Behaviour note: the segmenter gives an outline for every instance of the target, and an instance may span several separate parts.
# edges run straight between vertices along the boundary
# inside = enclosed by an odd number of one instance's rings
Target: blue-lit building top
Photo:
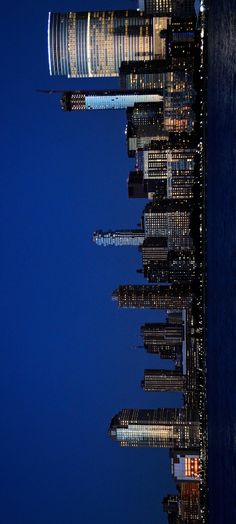
[[[156,90],[145,90],[147,91],[139,90],[134,91],[110,90],[108,91],[72,91],[64,92],[61,102],[62,109],[68,111],[87,110],[126,109],[129,107],[133,107],[137,103],[142,103],[159,102],[163,100],[163,96],[159,94]]]

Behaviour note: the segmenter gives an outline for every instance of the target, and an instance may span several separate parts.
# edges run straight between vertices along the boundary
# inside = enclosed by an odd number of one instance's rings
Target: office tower
[[[194,252],[190,250],[173,250],[169,251],[168,248],[165,248],[166,251],[161,252],[158,242],[162,239],[162,237],[158,238],[152,237],[150,238],[146,238],[143,243],[139,248],[142,253],[143,276],[148,279],[149,282],[166,282],[170,283],[177,282],[184,282],[194,280],[196,264]]]
[[[97,245],[106,247],[109,246],[139,246],[143,243],[144,239],[144,232],[140,229],[135,230],[126,230],[110,231],[104,232],[101,230],[94,232],[93,236],[93,240]]]
[[[132,447],[157,447],[180,448],[195,447],[199,445],[199,427],[198,416],[194,413],[185,409],[171,408],[161,408],[156,410],[140,409],[124,409],[117,414],[112,420],[110,425],[109,432],[112,439],[118,442],[123,447],[131,446]]]
[[[63,13],[49,13],[48,26],[48,45],[49,67],[50,75],[61,75],[71,77],[113,77],[119,75],[119,68],[122,62],[141,60],[147,61],[152,59],[165,57],[166,46],[163,31],[167,29],[168,18],[154,18],[136,10],[118,11],[75,12]]]
[[[144,372],[144,378],[141,382],[141,385],[145,392],[166,392],[170,391],[177,392],[184,392],[186,388],[186,379],[183,375],[181,371],[177,370],[165,370],[161,369],[161,370],[146,369]]]
[[[194,16],[195,14],[194,4],[194,0],[139,0],[139,8],[147,13],[147,14],[173,16],[183,17],[187,17]]]
[[[180,133],[184,132],[191,133],[194,129],[194,124],[196,119],[195,114],[192,108],[192,100],[186,100],[184,93],[173,93],[165,96],[164,101],[164,130],[168,131]]]
[[[175,70],[170,61],[164,60],[141,62],[134,62],[122,63],[120,70],[120,88],[134,91],[138,90],[157,89],[159,93],[166,97],[173,99],[172,106],[175,102],[175,98],[179,99],[182,105],[187,103],[192,105],[195,100],[196,94],[194,89],[193,74],[186,69]]]
[[[137,90],[133,91],[113,90],[99,91],[65,91],[61,99],[61,106],[64,111],[96,110],[110,110],[126,109],[129,107],[133,107],[137,103],[161,102],[164,97],[155,90]]]
[[[162,129],[157,129],[156,124],[150,129],[146,129],[143,135],[141,136],[136,135],[131,132],[131,128],[126,127],[126,134],[128,149],[128,157],[134,157],[137,150],[142,149],[149,146],[154,142],[156,143],[163,140],[166,141],[169,136],[169,132]]]
[[[189,18],[172,18],[171,22],[168,26],[167,33],[167,42],[168,58],[171,62],[172,68],[175,70],[188,70],[189,73],[194,71],[195,66],[196,46],[196,17],[191,17]]]
[[[147,198],[148,192],[143,180],[143,173],[138,171],[133,171],[129,173],[128,182],[128,194],[129,198]]]
[[[190,285],[188,284],[173,284],[172,286],[166,285],[127,285],[119,286],[119,288],[112,293],[112,299],[118,302],[118,307],[125,308],[135,308],[164,309],[162,310],[171,309],[182,309],[191,307],[192,300],[191,289]]]
[[[196,450],[192,450],[188,449],[187,451],[175,450],[170,450],[171,466],[171,472],[175,481],[178,482],[199,482],[200,478],[200,461],[199,454]]]
[[[150,103],[137,103],[132,107],[128,108],[126,112],[127,116],[127,138],[135,136],[136,137],[140,137],[158,135],[163,129],[163,102]]]
[[[135,172],[139,180],[140,192],[131,191],[131,196],[137,198],[145,196],[152,200],[156,193],[159,199],[161,197],[179,199],[185,200],[193,197],[193,187],[195,180],[195,171],[194,173],[196,151],[192,149],[171,148],[168,142],[153,143],[153,147],[146,148],[136,151],[136,167],[137,171],[131,172],[128,181],[128,193],[130,197],[130,189],[138,183],[135,179]]]
[[[167,83],[167,78],[171,73],[168,72],[169,67],[169,63],[165,60],[154,60],[150,61],[144,61],[122,62],[121,66],[119,70],[120,86],[123,89],[132,90],[141,89],[157,89],[163,91]]]
[[[183,249],[188,249],[192,247],[193,243],[190,234],[190,222],[192,205],[191,202],[179,199],[167,199],[162,201],[155,200],[146,205],[142,216],[143,228],[145,233],[145,237],[156,237],[163,236],[168,238],[168,247],[170,250]]]
[[[181,516],[182,522],[186,522],[193,523],[202,522],[201,514],[200,501],[200,487],[199,482],[178,482],[179,494],[179,515]]]
[[[141,328],[141,333],[146,351],[150,353],[155,353],[160,354],[160,358],[169,358],[175,361],[176,357],[176,352],[181,352],[182,348],[182,344],[184,339],[184,328],[182,318],[180,323],[169,323],[170,313],[168,313],[167,317],[167,321],[164,323],[148,323],[144,324]]]

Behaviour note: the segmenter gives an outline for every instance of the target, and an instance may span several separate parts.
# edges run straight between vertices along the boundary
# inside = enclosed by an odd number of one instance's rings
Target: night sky
[[[168,450],[142,449],[122,449],[107,437],[107,430],[112,416],[123,407],[141,407],[181,406],[181,395],[144,393],[139,385],[145,368],[168,367],[167,362],[148,355],[140,348],[139,327],[144,322],[161,320],[164,312],[120,310],[111,300],[111,292],[121,283],[144,283],[142,276],[135,272],[142,264],[137,248],[99,248],[92,243],[93,230],[136,227],[146,200],[128,200],[126,179],[135,162],[128,159],[125,141],[125,111],[62,113],[57,96],[39,94],[36,89],[89,89],[118,87],[118,80],[72,80],[49,77],[47,55],[47,23],[48,11],[137,8],[133,0],[90,0],[86,4],[80,0],[22,1],[2,5],[2,112],[3,142],[0,209],[1,229],[0,289],[1,293],[2,346],[0,367],[1,379],[1,499],[0,524],[95,524],[122,523],[150,524],[166,522],[166,515],[162,513],[161,500],[167,493],[176,492],[170,473]]]

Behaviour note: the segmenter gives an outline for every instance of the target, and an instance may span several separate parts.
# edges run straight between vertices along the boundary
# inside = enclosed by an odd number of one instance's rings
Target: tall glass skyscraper
[[[163,100],[163,95],[158,94],[156,90],[138,90],[134,91],[112,90],[107,90],[105,91],[68,91],[64,93],[61,99],[61,105],[63,110],[68,111],[91,110],[122,109],[126,109],[129,107],[133,107],[137,103],[159,102]]]
[[[49,67],[51,75],[61,75],[71,77],[113,77],[119,75],[119,68],[122,62],[141,60],[150,60],[154,58],[164,58],[166,48],[163,37],[163,29],[167,28],[167,18],[155,18],[140,11],[134,10],[120,11],[75,12],[63,13],[49,13],[48,26],[48,43]]]
[[[125,447],[129,446],[136,447],[161,447],[178,448],[197,447],[199,444],[199,424],[197,415],[189,410],[188,413],[185,409],[171,408],[161,408],[157,409],[124,409],[117,414],[112,420],[110,425],[109,432],[112,439],[118,441],[121,446]]]

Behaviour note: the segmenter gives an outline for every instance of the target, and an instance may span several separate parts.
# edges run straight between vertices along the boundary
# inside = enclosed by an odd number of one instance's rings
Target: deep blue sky
[[[1,113],[4,145],[1,162],[1,249],[0,274],[2,335],[0,371],[1,375],[1,401],[2,451],[1,472],[2,496],[0,519],[1,524],[96,524],[146,522],[150,524],[166,522],[160,502],[164,495],[175,490],[170,476],[168,450],[121,449],[107,438],[107,430],[111,417],[122,407],[151,407],[180,405],[181,396],[144,394],[139,385],[145,367],[157,367],[161,362],[132,347],[140,343],[139,328],[142,323],[160,318],[157,312],[119,310],[110,298],[112,290],[120,283],[144,282],[134,271],[141,266],[137,249],[104,249],[96,247],[91,240],[93,230],[98,228],[135,227],[146,201],[128,201],[126,180],[133,163],[127,158],[124,132],[126,115],[121,112],[62,114],[57,97],[40,95],[36,88],[99,88],[118,85],[118,81],[85,81],[49,78],[47,59],[47,11],[117,8],[136,8],[136,2],[129,0],[92,0],[88,2],[55,0],[38,2],[13,0],[9,6],[4,2],[1,15],[2,57],[2,109]]]

